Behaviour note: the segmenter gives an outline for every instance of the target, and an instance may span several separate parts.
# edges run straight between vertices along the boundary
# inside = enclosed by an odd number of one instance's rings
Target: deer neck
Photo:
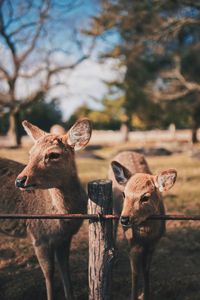
[[[49,191],[51,198],[53,207],[55,207],[58,213],[72,213],[76,211],[79,204],[78,198],[79,199],[80,199],[81,189],[81,185],[77,174],[74,171],[74,174],[71,174],[69,179],[66,175],[66,177],[63,183],[59,188],[55,188],[49,189]]]

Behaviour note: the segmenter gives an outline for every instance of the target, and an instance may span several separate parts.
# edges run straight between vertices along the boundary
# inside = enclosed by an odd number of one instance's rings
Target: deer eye
[[[53,152],[48,154],[48,159],[52,160],[56,160],[60,158],[61,154],[56,152]]]
[[[123,191],[122,194],[123,198],[125,198],[125,193]]]
[[[141,203],[145,203],[149,201],[150,197],[150,194],[146,194],[142,196],[140,200]]]

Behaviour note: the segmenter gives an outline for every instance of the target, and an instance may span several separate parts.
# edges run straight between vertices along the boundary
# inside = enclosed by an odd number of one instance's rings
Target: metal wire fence
[[[111,214],[0,214],[0,220],[3,219],[67,219],[80,219],[102,221],[100,220],[119,219],[120,217],[121,216]],[[200,215],[178,215],[169,214],[165,215],[152,215],[147,218],[149,220],[185,220],[200,221]]]

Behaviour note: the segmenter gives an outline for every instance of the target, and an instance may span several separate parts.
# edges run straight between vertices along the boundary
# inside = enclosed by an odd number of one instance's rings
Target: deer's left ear
[[[125,185],[128,181],[129,179],[132,175],[130,171],[124,166],[122,165],[117,161],[113,161],[112,160],[111,165],[116,181],[121,185]]]
[[[155,185],[159,190],[160,192],[167,191],[173,186],[176,180],[177,175],[177,171],[174,169],[168,169],[158,174],[160,175],[154,176],[154,181]]]
[[[91,123],[88,118],[84,118],[77,121],[68,132],[67,135],[67,143],[74,148],[75,151],[79,150],[85,147],[89,141],[91,136],[92,131],[92,127]]]

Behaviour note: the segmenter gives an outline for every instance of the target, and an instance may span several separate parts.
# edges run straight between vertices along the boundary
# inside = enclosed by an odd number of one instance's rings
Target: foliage
[[[87,117],[92,121],[94,130],[95,129],[111,129],[115,130],[120,128],[122,121],[123,123],[126,119],[126,118],[123,107],[124,97],[119,97],[115,99],[104,98],[102,101],[102,109],[100,110],[95,110],[91,109],[86,105],[80,106],[74,113],[70,118],[67,123],[67,127],[70,127],[75,121],[76,120],[81,117]]]
[[[153,1],[109,0],[105,1],[101,0],[102,8],[101,13],[93,18],[92,26],[86,33],[92,36],[96,36],[101,37],[105,40],[117,40],[112,37],[118,37],[117,42],[114,42],[112,47],[100,57],[105,59],[109,57],[115,58],[120,62],[119,67],[124,66],[126,70],[124,78],[121,87],[125,95],[125,100],[123,106],[130,124],[133,119],[133,115],[143,121],[147,127],[156,126],[167,126],[168,120],[182,127],[186,121],[188,126],[195,126],[200,125],[196,112],[200,108],[199,100],[200,82],[199,61],[200,33],[199,29],[200,25],[200,6],[199,1]],[[175,100],[180,109],[177,111],[170,100]],[[178,115],[171,112],[178,112]]]
[[[48,132],[49,132],[50,127],[55,124],[62,124],[62,114],[57,103],[56,99],[54,99],[54,100],[50,102],[46,102],[43,100],[37,101],[36,103],[32,103],[28,108],[21,110],[20,109],[19,119],[20,125],[22,121],[26,119],[32,123],[35,124],[44,130]],[[8,119],[8,114],[5,114],[3,118],[0,119],[0,132],[1,134],[5,134],[7,132],[9,124]],[[25,133],[21,125],[20,127],[20,135],[24,134]]]

